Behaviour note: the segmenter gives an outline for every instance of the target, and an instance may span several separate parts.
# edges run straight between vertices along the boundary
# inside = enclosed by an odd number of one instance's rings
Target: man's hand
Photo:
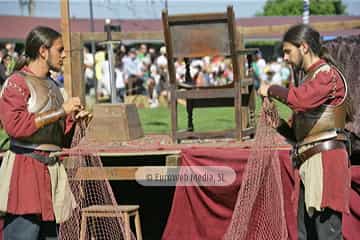
[[[77,113],[76,112],[75,119],[76,120],[84,120],[86,123],[87,124],[90,122],[93,116],[91,113],[85,110],[83,110],[81,111]]]
[[[69,98],[66,102],[64,102],[62,106],[64,110],[67,115],[73,113],[78,112],[84,109],[84,108],[81,104],[80,98],[78,97],[71,97],[73,98]]]
[[[264,96],[262,97],[267,97],[268,95],[268,90],[270,86],[270,84],[266,83],[263,81],[262,81],[258,90],[259,95]]]

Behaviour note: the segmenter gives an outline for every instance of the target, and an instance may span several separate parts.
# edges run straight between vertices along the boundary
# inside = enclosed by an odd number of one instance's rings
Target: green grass
[[[200,108],[194,109],[193,114],[193,121],[196,131],[217,130],[232,128],[234,127],[234,114],[232,108],[222,107],[224,108]],[[170,133],[170,112],[168,108],[162,107],[158,108],[148,109],[138,109],[139,113],[141,122],[145,133]],[[185,129],[187,126],[187,118],[186,109],[183,105],[178,105],[178,121],[179,129]]]
[[[193,120],[196,131],[221,130],[234,128],[235,124],[234,117],[234,111],[233,107],[221,107],[217,108],[198,108],[194,109],[193,116]],[[162,107],[157,108],[149,109],[138,109],[141,122],[145,133],[170,133],[170,112],[168,108]],[[187,119],[186,108],[179,104],[178,107],[178,119],[179,129],[186,129],[187,123]],[[291,110],[285,105],[277,101],[276,100],[276,104],[279,111],[281,118],[288,119],[291,114]],[[258,116],[261,106],[261,102],[260,98],[257,98],[256,105],[256,115]]]
[[[0,128],[0,151],[3,150],[7,150],[9,146],[9,138],[8,136],[2,128]]]
[[[196,131],[212,131],[230,129],[235,127],[234,112],[234,107],[220,107],[218,108],[196,108],[193,112],[193,121]],[[170,112],[168,108],[162,107],[156,108],[138,109],[139,115],[145,134],[156,133],[166,134],[170,133]],[[186,108],[179,104],[178,107],[178,119],[179,129],[186,129],[187,125],[187,119]],[[288,119],[291,114],[291,110],[285,105],[277,101],[276,102],[281,118]],[[7,134],[0,127],[0,149],[7,149],[9,144]],[[260,98],[257,98],[256,105],[256,115],[258,117],[261,106],[261,102]]]

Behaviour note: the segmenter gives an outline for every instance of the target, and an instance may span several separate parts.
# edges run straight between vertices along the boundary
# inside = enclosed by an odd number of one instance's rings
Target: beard
[[[291,70],[293,73],[293,78],[294,76],[293,82],[294,80],[294,85],[297,87],[301,85],[303,81],[303,77],[305,76],[304,70],[302,66],[303,66],[303,60],[301,57],[301,60],[297,63],[289,63],[291,66]]]
[[[294,72],[294,73],[298,73],[304,71],[303,64],[303,58],[299,58],[301,59],[296,63],[291,63],[292,68]]]
[[[56,72],[60,72],[61,70],[61,66],[56,66],[53,62],[51,58],[50,58],[48,59],[47,60],[47,64],[49,68],[49,70],[55,71]]]

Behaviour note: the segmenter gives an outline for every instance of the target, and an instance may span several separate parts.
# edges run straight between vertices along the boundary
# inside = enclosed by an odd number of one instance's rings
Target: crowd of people
[[[125,45],[120,45],[115,49],[114,56],[115,61],[114,68],[114,75],[117,98],[117,102],[123,102],[126,95],[144,95],[148,97],[150,107],[155,107],[159,104],[158,99],[160,95],[167,96],[168,82],[166,48],[163,46],[159,48],[150,47],[146,44],[140,44],[137,48],[131,47],[127,49]],[[220,56],[206,57],[198,59],[176,59],[175,63],[176,80],[180,85],[185,84],[197,87],[201,87],[225,85],[231,83],[233,78],[231,59]],[[106,50],[98,50],[93,58],[88,48],[84,48],[84,55],[86,90],[87,94],[97,94],[100,99],[110,99],[111,92],[110,75],[110,67]],[[281,58],[267,64],[260,51],[252,56],[248,56],[248,60],[245,66],[247,76],[252,75],[257,88],[262,80],[284,86],[288,85],[290,74],[290,69]],[[96,91],[95,89],[95,78],[98,82]]]
[[[113,56],[115,88],[116,88],[116,102],[125,102],[125,96],[132,95],[143,95],[147,97],[150,107],[155,107],[159,106],[159,97],[162,96],[167,100],[168,92],[168,76],[166,50],[165,46],[158,46],[148,45],[144,43],[136,47],[119,44],[115,48]],[[179,59],[175,60],[176,79],[179,84],[184,84],[196,87],[215,86],[230,84],[233,80],[231,59],[220,56],[214,57],[206,57],[198,59]],[[94,56],[90,51],[88,47],[84,46],[83,58],[84,62],[85,93],[92,98],[96,96],[99,101],[104,102],[111,101],[110,67],[106,49],[99,47]],[[283,86],[287,86],[290,75],[290,69],[280,57],[275,61],[267,63],[260,51],[252,55],[248,55],[245,67],[246,76],[253,76],[255,86],[257,89],[262,81]],[[7,43],[0,50],[0,86],[13,71],[20,53],[15,51],[15,43]],[[64,82],[63,76],[61,72],[51,72],[51,77],[61,86]]]
[[[141,94],[148,96],[150,106],[154,107],[158,106],[158,97],[162,95],[167,96],[168,81],[166,49],[163,45],[160,48],[148,47],[147,44],[140,44],[138,48],[131,47],[127,49],[125,45],[119,45],[115,50],[114,56],[115,62],[114,66],[116,91],[118,101],[124,101],[124,96],[129,95]],[[232,80],[232,74],[230,61],[220,57],[211,58],[207,57],[206,58],[187,61],[183,59],[179,59],[175,62],[177,82],[189,84],[196,86],[205,86],[226,84]],[[104,49],[96,52],[94,61],[92,55],[86,47],[84,50],[86,87],[88,95],[96,92],[100,97],[108,99],[111,92],[110,83],[108,55]],[[190,78],[186,78],[186,65],[188,65]],[[95,91],[95,77],[98,81],[97,90]]]
[[[6,43],[4,47],[0,48],[0,86],[2,86],[6,79],[13,72],[15,65],[16,62],[18,58],[18,54],[15,50],[15,44],[10,42]]]

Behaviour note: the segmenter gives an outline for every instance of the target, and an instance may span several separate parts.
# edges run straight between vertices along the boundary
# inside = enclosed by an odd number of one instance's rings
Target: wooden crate
[[[143,137],[144,135],[137,109],[135,104],[95,104],[93,107],[93,113],[94,117],[89,125],[86,135],[86,139],[95,140],[100,142],[113,141],[125,141]]]

